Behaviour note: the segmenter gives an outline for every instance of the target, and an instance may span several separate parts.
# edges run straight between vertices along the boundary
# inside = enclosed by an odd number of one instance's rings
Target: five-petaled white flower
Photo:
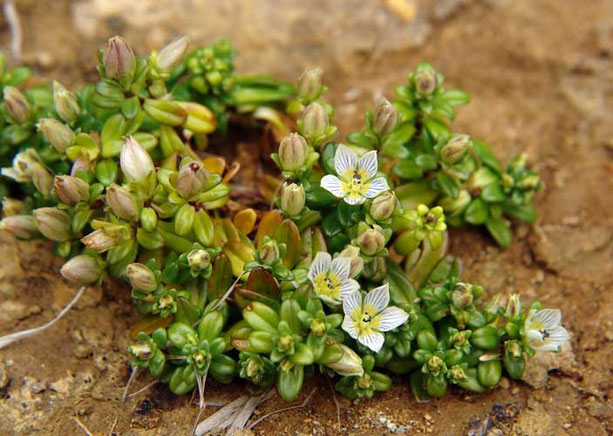
[[[393,306],[388,307],[390,299],[389,290],[389,283],[371,290],[363,300],[362,295],[358,290],[342,300],[345,316],[341,327],[352,337],[375,352],[379,351],[383,345],[385,339],[382,332],[390,331],[404,323],[408,320],[409,316],[405,311],[397,307]]]
[[[364,203],[368,199],[373,198],[390,189],[385,178],[381,177],[375,178],[378,169],[377,152],[373,150],[365,153],[362,157],[358,159],[358,155],[351,149],[341,144],[336,151],[334,159],[334,164],[338,177],[330,174],[324,176],[321,180],[321,186],[339,198],[343,198],[346,203],[353,205]]]
[[[316,294],[324,301],[330,304],[338,304],[346,297],[359,289],[359,283],[350,277],[351,263],[351,258],[340,256],[332,260],[331,255],[326,252],[318,252],[311,265],[308,276],[313,285]]]
[[[560,310],[554,309],[544,309],[539,311],[533,310],[530,312],[525,322],[525,335],[531,347],[537,351],[557,351],[559,347],[569,340],[569,335],[567,331],[561,324],[561,314]]]

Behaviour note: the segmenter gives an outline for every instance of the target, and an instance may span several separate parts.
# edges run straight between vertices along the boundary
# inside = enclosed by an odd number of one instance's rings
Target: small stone
[[[572,426],[572,424],[570,423],[564,423],[563,426],[564,429],[570,429]]]
[[[10,381],[10,378],[7,370],[6,367],[5,361],[0,361],[0,389],[3,389],[7,387]]]
[[[0,324],[4,324],[9,325],[26,318],[34,314],[40,313],[42,311],[41,307],[34,305],[28,305],[19,301],[11,300],[0,302]]]
[[[381,417],[378,419],[381,424],[385,424],[387,422],[387,418],[383,417]]]
[[[499,383],[500,387],[503,389],[509,389],[510,385],[508,378],[504,377],[502,377]]]
[[[433,418],[429,413],[425,413],[427,414],[424,414],[424,419],[429,422],[433,422]]]

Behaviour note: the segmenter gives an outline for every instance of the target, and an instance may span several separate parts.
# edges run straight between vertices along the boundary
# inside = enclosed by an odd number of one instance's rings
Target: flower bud
[[[4,218],[0,221],[0,229],[4,230],[19,238],[26,239],[34,237],[39,232],[33,216],[27,215],[12,215]]]
[[[342,257],[349,258],[351,262],[350,271],[350,277],[355,278],[362,272],[364,265],[364,261],[360,254],[360,248],[354,245],[348,245],[340,252],[339,256]]]
[[[264,243],[260,251],[260,261],[265,265],[273,265],[280,256],[278,244],[275,240],[270,240]]]
[[[40,119],[37,125],[39,131],[41,131],[46,140],[51,143],[51,144],[58,152],[63,153],[68,147],[72,145],[75,135],[71,128],[63,123],[54,119],[48,118]]]
[[[30,171],[32,182],[36,188],[43,196],[46,199],[50,198],[52,189],[54,184],[54,176],[50,169],[39,163],[35,163],[30,166]]]
[[[162,73],[171,73],[181,61],[187,51],[189,44],[189,37],[184,36],[167,45],[161,49],[156,59],[155,65],[158,71]]]
[[[150,345],[145,342],[139,342],[130,346],[128,349],[129,352],[137,358],[141,360],[148,360],[153,357],[153,351],[150,346]]]
[[[381,194],[374,199],[371,204],[370,209],[370,213],[371,217],[377,221],[383,221],[387,220],[391,216],[395,209],[397,204],[397,200],[394,193],[392,191],[388,191]]]
[[[508,354],[512,357],[517,358],[521,357],[523,351],[521,346],[518,341],[514,340],[509,340],[505,342],[505,349]]]
[[[321,89],[321,79],[322,71],[319,67],[314,69],[305,71],[298,79],[297,88],[297,97],[308,102],[315,100],[320,95]]]
[[[188,263],[191,269],[198,271],[207,268],[210,264],[211,259],[209,254],[206,250],[202,249],[195,249],[190,252],[187,256]]]
[[[207,183],[209,174],[201,162],[194,160],[181,166],[178,173],[175,185],[175,188],[180,195],[185,199],[189,199],[203,190]]]
[[[124,39],[119,36],[114,36],[108,40],[108,44],[103,54],[103,61],[106,77],[108,77],[116,80],[120,80],[125,77],[132,78],[134,75],[136,68],[136,56],[131,48]]]
[[[379,226],[375,226],[364,231],[360,234],[356,240],[357,245],[359,246],[363,254],[369,256],[373,256],[380,252],[385,246],[385,237],[382,232],[382,230]]]
[[[305,108],[303,115],[303,133],[306,138],[316,138],[325,134],[329,126],[329,120],[328,115],[323,107],[318,103],[311,103]]]
[[[117,217],[122,218],[128,221],[134,221],[138,219],[139,215],[139,209],[137,201],[133,194],[126,189],[115,184],[111,184],[107,189],[106,196],[106,203]]]
[[[56,176],[54,184],[55,191],[61,202],[70,205],[75,205],[80,202],[84,202],[89,200],[89,184],[78,177],[66,176]]]
[[[364,267],[362,272],[363,276],[374,282],[378,282],[384,280],[387,275],[387,267],[385,257],[379,256],[366,263],[365,261]]]
[[[81,237],[81,242],[87,247],[95,250],[101,253],[110,249],[116,246],[118,242],[116,237],[115,237],[105,230],[103,229],[98,229],[93,232],[82,238]]]
[[[538,176],[534,174],[527,176],[523,178],[517,183],[517,187],[518,187],[522,189],[531,190],[535,189],[539,186],[540,182],[540,180]]]
[[[443,369],[445,364],[441,358],[433,354],[427,362],[427,366],[429,371],[432,373],[436,373]]]
[[[512,319],[518,319],[521,313],[522,305],[520,299],[520,294],[511,294],[508,301],[506,308],[507,315]]]
[[[254,380],[254,382],[261,379],[265,372],[264,363],[260,356],[253,356],[255,357],[250,357],[247,361],[245,373],[248,378]]]
[[[473,294],[470,286],[462,282],[458,282],[452,292],[451,298],[454,306],[459,309],[463,309],[471,305],[473,301]]]
[[[284,184],[280,197],[280,209],[289,216],[295,216],[301,213],[305,206],[306,196],[304,188],[300,185],[293,183],[289,185]]]
[[[8,197],[5,197],[2,201],[2,209],[5,215],[6,216],[10,216],[23,214],[28,209],[26,205],[23,201]]]
[[[414,77],[416,94],[421,97],[428,97],[433,93],[436,88],[437,84],[437,80],[435,71],[430,67],[419,70]]]
[[[364,372],[362,365],[362,360],[358,354],[346,345],[340,344],[339,345],[343,353],[340,359],[333,363],[326,365],[342,376],[362,376]]]
[[[89,171],[90,167],[90,162],[86,159],[82,157],[78,157],[74,162],[71,168],[71,170],[70,175],[74,177],[77,176],[77,171],[82,170],[86,172]]]
[[[81,111],[81,109],[76,96],[65,88],[61,83],[54,81],[53,86],[53,94],[55,110],[62,120],[68,123],[76,121]]]
[[[461,134],[459,135],[455,135],[445,144],[441,150],[441,158],[445,163],[449,164],[453,164],[457,163],[464,158],[470,146],[470,139],[469,135]]]
[[[154,291],[158,286],[155,274],[146,266],[140,263],[131,263],[126,268],[126,274],[133,288],[139,291],[149,293]]]
[[[449,372],[449,376],[452,382],[457,383],[465,380],[466,378],[466,374],[463,368],[459,365],[455,365],[450,368]]]
[[[306,140],[300,135],[296,133],[292,133],[282,139],[279,148],[279,158],[281,169],[287,171],[294,171],[299,169],[307,162],[308,148]]]
[[[120,156],[120,166],[124,175],[129,181],[136,182],[144,181],[154,170],[154,165],[152,160],[145,148],[132,137],[128,137],[123,145]]]
[[[70,229],[71,227],[71,218],[67,213],[59,209],[51,207],[46,207],[42,208],[36,209],[33,212],[34,217],[39,231],[47,238],[54,241],[63,242],[69,240],[71,235]]]
[[[65,263],[60,270],[60,274],[69,281],[81,285],[87,285],[96,282],[100,277],[103,271],[99,264],[92,256],[86,255],[77,255]]]
[[[16,88],[12,86],[6,86],[3,92],[5,104],[10,115],[17,124],[24,124],[30,122],[32,118],[32,113],[30,105],[26,97]]]
[[[312,334],[317,337],[321,337],[326,333],[327,329],[325,322],[320,319],[313,319],[311,322],[309,327]]]
[[[372,128],[374,132],[380,135],[385,135],[394,130],[397,122],[397,109],[386,99],[382,97],[379,100],[375,110]]]

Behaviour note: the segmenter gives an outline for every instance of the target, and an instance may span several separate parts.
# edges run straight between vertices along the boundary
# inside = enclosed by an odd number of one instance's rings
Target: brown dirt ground
[[[535,364],[528,383],[512,382],[481,396],[453,390],[442,400],[419,404],[411,396],[407,380],[398,377],[390,391],[364,403],[341,402],[342,431],[336,427],[336,410],[325,381],[308,381],[299,402],[314,388],[319,389],[309,407],[272,417],[254,429],[255,433],[300,434],[369,434],[391,432],[448,434],[604,435],[613,433],[613,363],[613,119],[613,3],[609,0],[537,0],[355,1],[257,2],[238,0],[225,2],[141,1],[122,8],[118,1],[17,1],[24,28],[24,58],[42,75],[73,84],[95,77],[92,52],[111,34],[123,33],[140,52],[187,32],[198,43],[209,42],[216,36],[231,35],[244,54],[238,64],[241,72],[270,72],[292,80],[304,67],[323,66],[331,100],[338,108],[336,121],[344,133],[361,126],[363,109],[372,105],[373,95],[391,90],[419,60],[430,60],[446,77],[448,85],[465,89],[473,96],[473,104],[461,111],[454,127],[489,142],[503,159],[527,150],[547,185],[535,200],[541,217],[535,226],[516,226],[516,240],[508,250],[500,250],[478,230],[452,230],[452,252],[464,261],[467,279],[483,284],[491,295],[515,292],[562,309],[574,351]],[[130,309],[128,288],[108,282],[103,289],[89,289],[84,299],[52,330],[0,351],[0,434],[82,434],[75,417],[94,434],[187,434],[197,411],[187,398],[173,398],[164,387],[156,387],[122,404],[118,400],[128,376],[126,349],[129,329],[138,315]],[[45,323],[76,292],[56,276],[61,261],[50,256],[50,245],[22,243],[0,234],[0,334]],[[218,386],[211,383],[206,393],[216,401],[234,399],[241,385]],[[276,396],[257,411],[262,414],[284,406]],[[0,21],[0,43],[8,43],[6,23]],[[143,387],[149,380],[141,376],[133,388]],[[546,379],[543,368],[554,369]]]

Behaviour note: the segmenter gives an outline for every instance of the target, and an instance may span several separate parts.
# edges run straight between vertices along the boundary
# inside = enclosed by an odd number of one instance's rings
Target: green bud
[[[385,261],[385,257],[379,256],[364,264],[363,272],[362,272],[364,276],[374,282],[379,282],[383,280],[387,275],[387,266]]]
[[[187,116],[183,126],[186,129],[196,133],[208,134],[213,132],[217,125],[217,121],[212,111],[207,107],[198,103],[192,102],[177,102],[178,105],[186,112]]]
[[[78,177],[66,176],[56,176],[54,184],[55,191],[61,202],[70,205],[75,205],[80,202],[84,202],[89,200],[89,184]]]
[[[339,346],[342,351],[342,355],[339,360],[335,361],[336,362],[325,364],[330,368],[340,375],[343,376],[364,376],[364,370],[362,364],[362,360],[358,354],[354,350],[347,346],[339,343]]]
[[[206,250],[202,249],[195,249],[190,252],[187,256],[188,264],[192,270],[202,270],[208,267],[210,264],[211,259],[209,254]]]
[[[117,238],[105,230],[103,229],[98,229],[89,234],[81,239],[81,242],[87,247],[95,250],[101,253],[106,251],[118,245],[118,241]]]
[[[176,181],[175,188],[181,197],[188,199],[201,192],[206,186],[209,175],[207,170],[204,167],[201,162],[193,160],[182,165],[179,170]]]
[[[462,160],[466,154],[470,146],[471,141],[469,135],[461,134],[459,135],[455,135],[445,144],[441,150],[441,158],[445,163],[450,164],[455,164]]]
[[[391,217],[391,216],[395,210],[397,204],[397,200],[395,195],[393,191],[388,191],[381,194],[374,199],[371,204],[369,214],[370,212],[371,217],[377,221],[384,221]]]
[[[108,44],[103,54],[103,61],[106,77],[108,77],[119,81],[127,77],[130,82],[136,71],[136,56],[131,48],[124,39],[118,36],[114,36],[108,40]]]
[[[185,123],[188,115],[186,111],[176,102],[165,100],[146,99],[143,105],[143,108],[153,119],[161,124],[172,126],[179,126]]]
[[[439,357],[435,355],[433,355],[426,363],[429,371],[435,374],[443,370],[445,365],[443,360]]]
[[[393,131],[397,122],[397,110],[385,97],[381,97],[378,102],[375,110],[372,128],[374,132],[380,135],[386,135]]]
[[[319,319],[313,319],[311,322],[309,327],[311,332],[314,336],[321,337],[326,334],[327,328],[325,322]]]
[[[145,231],[150,232],[154,230],[157,226],[157,215],[154,209],[149,207],[144,207],[141,212],[140,217],[140,221],[142,226]]]
[[[54,81],[53,86],[54,107],[57,113],[64,122],[71,123],[76,121],[81,111],[80,106],[76,97],[73,93],[67,90],[61,83]]]
[[[414,74],[415,90],[416,94],[420,97],[429,97],[433,93],[436,88],[437,84],[437,80],[435,71],[429,66],[421,69]]]
[[[308,146],[306,141],[302,136],[297,133],[292,133],[282,139],[279,148],[279,158],[281,169],[285,171],[295,171],[301,168],[307,162]]]
[[[138,342],[128,348],[128,351],[137,358],[141,360],[149,360],[153,355],[153,351],[149,345],[145,342]]]
[[[6,231],[19,238],[25,239],[29,239],[33,237],[39,232],[34,217],[29,215],[11,215],[4,218],[0,221],[0,229]]]
[[[501,378],[502,374],[502,365],[500,360],[490,360],[488,361],[479,363],[478,368],[478,379],[481,385],[485,387],[489,387],[496,386],[499,382]]]
[[[69,240],[71,236],[70,227],[71,229],[71,218],[67,213],[59,209],[51,207],[45,207],[43,208],[35,209],[33,212],[38,229],[45,237],[51,240],[62,242]]]
[[[5,105],[10,115],[17,124],[24,124],[30,122],[32,118],[32,113],[30,105],[26,97],[16,88],[12,86],[5,86],[3,92]]]
[[[306,196],[304,188],[300,185],[294,183],[290,184],[284,184],[281,191],[279,208],[286,214],[290,216],[297,216],[302,212],[305,206]]]
[[[297,97],[307,102],[312,101],[319,97],[321,90],[321,81],[322,71],[319,67],[314,69],[305,71],[299,78],[297,84]]]
[[[155,275],[148,267],[140,263],[131,263],[126,268],[126,274],[130,282],[131,286],[141,292],[150,293],[156,290],[158,285]]]
[[[325,134],[329,126],[329,118],[324,108],[318,103],[311,103],[305,108],[303,115],[303,132],[304,136],[310,139],[317,138]]]
[[[155,170],[153,162],[150,156],[143,146],[136,141],[133,137],[128,137],[126,139],[120,155],[120,164],[122,172],[127,179],[132,182],[142,182]]]
[[[294,340],[291,335],[286,335],[280,337],[277,342],[277,348],[281,353],[285,353],[291,351],[294,346],[295,341]]]
[[[130,221],[134,221],[138,219],[139,215],[139,209],[137,201],[134,195],[124,188],[115,184],[111,184],[107,189],[106,196],[106,203],[117,217]]]
[[[81,285],[88,285],[98,281],[103,271],[96,259],[88,255],[77,255],[65,263],[60,270],[60,274],[69,281]]]
[[[522,188],[520,189],[532,190],[537,188],[540,182],[540,180],[538,176],[533,174],[534,175],[529,175],[523,178],[518,182],[517,183],[517,187]]]
[[[490,326],[486,326],[474,330],[471,336],[470,340],[472,344],[478,347],[486,350],[490,350],[498,347],[500,340],[495,327]]]
[[[450,380],[454,383],[456,383],[464,381],[467,377],[465,372],[463,368],[459,365],[455,365],[450,368],[449,372],[449,376]]]
[[[382,230],[380,226],[374,226],[363,231],[356,239],[356,244],[361,248],[362,253],[368,256],[373,256],[375,255],[385,248],[385,237]]]
[[[455,288],[452,292],[451,297],[453,305],[459,309],[463,309],[471,305],[473,301],[473,294],[470,286],[462,282],[458,282],[455,286]]]
[[[48,118],[44,118],[39,120],[37,125],[38,129],[42,133],[45,138],[58,152],[62,153],[74,142],[75,134],[71,128],[63,123],[54,119]]]
[[[356,278],[362,271],[364,267],[364,259],[360,255],[360,248],[354,245],[347,245],[339,254],[340,258],[341,257],[349,258],[351,260],[350,275],[352,278]]]
[[[158,71],[162,73],[171,73],[181,61],[187,51],[189,44],[189,37],[184,36],[179,38],[162,48],[157,56],[155,63],[155,66]]]

